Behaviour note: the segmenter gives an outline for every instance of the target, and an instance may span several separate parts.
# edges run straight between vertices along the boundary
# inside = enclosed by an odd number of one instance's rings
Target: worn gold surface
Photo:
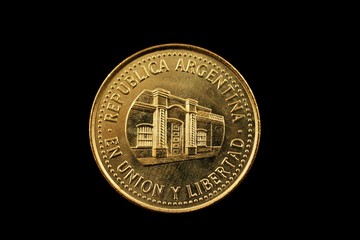
[[[101,172],[112,187],[121,195],[133,203],[150,210],[173,213],[188,212],[203,208],[220,200],[237,187],[247,174],[256,156],[260,138],[260,119],[257,103],[249,86],[241,74],[228,62],[218,55],[200,47],[184,44],[165,44],[148,48],[138,52],[121,62],[105,79],[99,89],[93,103],[90,116],[89,126],[90,142],[94,157]]]

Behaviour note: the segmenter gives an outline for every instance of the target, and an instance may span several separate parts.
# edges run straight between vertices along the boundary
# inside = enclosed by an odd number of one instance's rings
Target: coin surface
[[[95,97],[91,110],[89,122],[90,145],[96,162],[101,172],[108,182],[119,194],[133,203],[150,210],[171,213],[189,212],[204,208],[218,201],[233,191],[243,180],[254,162],[260,141],[260,117],[257,103],[250,87],[242,75],[227,60],[208,50],[197,46],[186,44],[170,43],[153,46],[138,52],[120,62],[108,75],[102,83]]]

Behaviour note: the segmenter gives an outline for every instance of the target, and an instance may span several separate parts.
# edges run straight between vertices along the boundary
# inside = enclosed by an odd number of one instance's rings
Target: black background
[[[218,236],[223,237],[244,235],[291,236],[307,235],[314,230],[320,232],[334,212],[327,209],[327,201],[320,197],[325,190],[325,178],[315,177],[318,157],[322,154],[315,151],[322,132],[313,130],[320,120],[316,115],[325,100],[314,98],[320,74],[315,70],[319,68],[319,55],[324,54],[323,39],[319,33],[327,29],[319,23],[304,23],[300,15],[293,12],[257,12],[244,16],[244,12],[227,5],[223,11],[219,9],[210,12],[187,11],[173,12],[169,9],[164,12],[151,13],[147,11],[124,15],[108,6],[103,9],[89,12],[81,8],[67,8],[56,13],[48,12],[28,22],[24,20],[19,27],[12,27],[6,47],[11,53],[7,61],[17,63],[12,72],[21,108],[14,108],[19,120],[18,128],[26,132],[26,146],[11,144],[16,148],[11,152],[26,155],[10,167],[19,175],[8,179],[18,182],[16,189],[12,186],[9,201],[15,206],[6,221],[11,225],[28,226],[27,232],[42,235],[45,230],[59,236],[91,236],[101,234],[116,238],[131,237],[167,237]],[[91,108],[97,91],[106,77],[122,60],[145,48],[164,43],[185,43],[205,48],[221,56],[229,62],[244,76],[255,96],[260,111],[261,129],[260,145],[255,161],[244,181],[229,195],[215,204],[200,210],[188,213],[170,214],[155,212],[141,208],[126,200],[111,187],[102,175],[91,152],[89,137],[89,120]],[[314,13],[307,11],[308,17]]]

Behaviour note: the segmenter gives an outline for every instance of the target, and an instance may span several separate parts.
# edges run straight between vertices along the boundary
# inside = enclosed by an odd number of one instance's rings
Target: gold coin
[[[104,80],[95,97],[91,110],[89,122],[90,145],[96,162],[101,172],[110,185],[122,196],[133,203],[149,210],[171,213],[189,212],[204,208],[219,201],[233,191],[243,180],[253,163],[258,149],[260,137],[260,119],[258,107],[252,91],[245,79],[229,62],[209,50],[194,45],[170,43],[149,47],[130,56],[118,64]]]

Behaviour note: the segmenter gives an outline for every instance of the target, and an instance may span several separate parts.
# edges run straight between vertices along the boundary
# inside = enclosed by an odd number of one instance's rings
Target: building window
[[[206,129],[198,129],[197,132],[197,146],[206,146],[207,136],[207,134]]]
[[[140,124],[136,125],[137,129],[137,147],[151,147],[153,144],[153,127],[151,124],[145,123]]]

